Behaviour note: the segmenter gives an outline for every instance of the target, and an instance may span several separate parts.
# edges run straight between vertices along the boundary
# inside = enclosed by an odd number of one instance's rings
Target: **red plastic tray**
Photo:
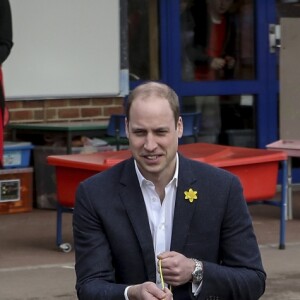
[[[276,192],[276,188],[278,173],[278,166],[280,161],[287,160],[287,154],[282,151],[272,151],[261,149],[225,146],[212,144],[200,143],[179,145],[179,152],[192,159],[208,163],[215,166],[225,169],[235,174],[240,178],[244,191],[244,195],[247,202],[265,200],[273,198]],[[59,203],[63,206],[70,207],[74,207],[75,192],[79,182],[92,175],[109,168],[119,162],[131,156],[130,151],[126,150],[116,152],[114,151],[85,154],[53,155],[47,158],[48,164],[56,166],[56,171],[57,193]]]

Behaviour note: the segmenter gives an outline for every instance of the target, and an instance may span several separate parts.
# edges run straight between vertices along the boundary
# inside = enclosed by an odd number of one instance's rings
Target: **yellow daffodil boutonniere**
[[[189,190],[184,192],[185,196],[185,199],[192,203],[193,201],[197,199],[197,191],[194,191],[191,187]]]

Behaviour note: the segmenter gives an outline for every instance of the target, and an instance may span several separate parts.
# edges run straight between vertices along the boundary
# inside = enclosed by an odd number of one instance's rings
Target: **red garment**
[[[207,53],[210,57],[221,57],[222,55],[223,50],[223,46],[225,42],[226,30],[226,20],[224,16],[221,17],[221,22],[218,24],[213,23],[211,27],[211,33],[208,46]]]
[[[227,25],[226,23],[226,19],[224,15],[222,15],[221,18],[221,22],[217,24],[215,23],[211,24],[209,40],[208,41],[208,45],[206,51],[208,56],[212,58],[222,57],[224,45],[225,43]],[[201,66],[197,68],[196,69],[196,74],[195,75],[197,80],[217,80],[216,75],[217,71],[210,68],[209,64],[208,66]]]

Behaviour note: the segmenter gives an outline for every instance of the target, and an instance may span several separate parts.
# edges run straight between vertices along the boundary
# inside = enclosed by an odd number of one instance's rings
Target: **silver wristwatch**
[[[198,283],[202,281],[203,277],[203,263],[200,261],[196,259],[192,258],[191,258],[195,263],[195,268],[193,272],[192,271],[192,276],[193,282],[197,282]]]

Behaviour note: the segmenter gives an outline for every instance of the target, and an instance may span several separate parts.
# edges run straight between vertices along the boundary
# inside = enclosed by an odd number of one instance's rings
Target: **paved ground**
[[[268,276],[267,281],[266,291],[261,300],[300,300],[300,214],[300,192],[294,192],[294,206],[293,204],[294,219],[286,222],[286,250],[278,250],[279,226],[278,220],[279,216],[279,212],[278,208],[261,205],[252,207],[249,208],[253,218],[253,223],[260,247],[263,261]]]
[[[64,253],[58,250],[55,245],[56,211],[36,209],[31,212],[11,215],[0,215],[0,300],[48,300],[52,299],[67,300],[76,299],[74,287],[75,282],[74,265],[74,252]],[[260,246],[264,264],[268,276],[266,294],[260,299],[265,300],[300,300],[300,192],[294,192],[294,219],[287,222],[286,250],[278,250],[279,232],[279,208],[261,205],[249,207],[253,220],[254,226]],[[64,241],[72,243],[71,214],[64,214],[63,223],[63,229]]]

